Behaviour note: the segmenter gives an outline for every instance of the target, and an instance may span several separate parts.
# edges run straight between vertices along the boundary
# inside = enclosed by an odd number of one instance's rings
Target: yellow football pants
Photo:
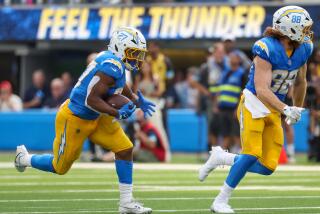
[[[75,116],[68,107],[69,100],[67,100],[60,108],[57,114],[55,124],[55,129],[56,133],[53,145],[53,150],[54,158],[52,163],[56,173],[59,174],[65,174],[70,168],[75,160],[79,158],[84,141],[88,138],[94,143],[99,145],[106,149],[110,150],[115,153],[132,148],[133,145],[122,129],[118,121],[115,121],[113,116],[102,115],[95,120],[85,120]]]
[[[256,156],[263,165],[271,170],[275,170],[277,166],[281,150],[284,142],[283,131],[281,124],[281,114],[278,112],[270,108],[271,113],[267,116],[263,118],[253,119],[251,114],[246,108],[244,104],[244,96],[242,96],[237,110],[238,119],[240,124],[240,128],[242,149],[242,153],[245,154]]]

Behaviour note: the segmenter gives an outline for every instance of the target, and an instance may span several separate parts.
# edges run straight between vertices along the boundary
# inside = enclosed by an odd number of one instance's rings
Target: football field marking
[[[64,202],[62,201],[68,202],[89,201],[117,201],[120,199],[118,198],[73,198],[69,199],[24,199],[4,200],[0,200],[0,203],[16,203],[35,202]],[[236,196],[231,198],[231,200],[251,200],[262,199],[264,200],[269,199],[273,200],[274,199],[315,199],[320,198],[320,196],[251,196],[240,196],[238,197]],[[140,200],[147,201],[175,201],[194,200],[213,200],[213,197],[167,197],[145,198],[141,197],[137,198]]]
[[[203,165],[201,164],[180,164],[164,163],[166,164],[160,163],[161,164],[153,163],[135,163],[134,165],[134,169],[141,170],[149,170],[156,171],[167,170],[172,171],[170,170],[177,171],[196,171]],[[114,163],[83,163],[79,162],[81,163],[74,163],[72,167],[74,169],[115,169]],[[320,171],[320,166],[316,165],[317,166],[311,165],[280,165],[277,169],[277,171]],[[7,162],[0,162],[0,168],[14,168],[13,163]],[[229,170],[230,167],[226,166],[222,168],[218,168],[219,171],[225,171]]]
[[[48,181],[44,182],[40,181],[36,182],[32,181],[32,182],[28,181],[12,182],[5,181],[7,182],[0,182],[0,187],[3,186],[79,186],[83,185],[87,186],[96,185],[116,185],[119,183],[116,181],[63,181],[59,182],[53,181]],[[198,182],[196,179],[192,180],[184,180],[180,181],[176,180],[167,181],[159,180],[154,181],[154,180],[143,181],[139,181],[135,182],[135,185],[153,185],[157,184],[159,185],[164,184],[168,185],[169,184],[191,184],[188,186],[196,186],[193,184],[198,184],[198,186],[202,186],[203,183]],[[257,183],[261,184],[273,182],[271,183],[275,184],[301,183],[301,179],[295,179],[297,178],[292,179],[288,178],[288,179],[267,180],[259,179],[252,178],[251,180],[250,178],[250,184],[254,184]],[[303,179],[304,184],[305,183],[314,183],[319,182],[319,178],[315,178],[311,179]],[[221,184],[221,180],[212,180],[214,181],[207,179],[209,180],[205,183],[208,184]]]
[[[182,191],[180,192],[195,191],[217,191],[221,189],[221,185],[201,186],[165,186],[135,185],[135,192],[155,192],[153,191],[163,192]],[[114,192],[118,192],[118,188],[106,189],[69,189],[65,188],[60,190],[0,190],[0,194],[11,194],[32,193],[95,193]],[[315,192],[320,191],[320,187],[306,186],[267,186],[261,185],[263,186],[250,185],[252,186],[240,186],[236,191],[254,191],[258,190],[271,191],[288,191],[286,192],[295,191],[309,191]]]
[[[315,207],[308,206],[304,206],[302,207],[281,207],[275,208],[275,207],[255,208],[236,208],[233,210],[238,211],[249,211],[253,211],[274,210],[315,210],[320,209],[319,205]],[[167,210],[153,210],[154,212],[171,213],[192,212],[202,212],[211,211],[208,209],[183,209],[179,210],[175,209],[169,209]],[[118,211],[116,210],[112,210],[107,209],[103,210],[71,210],[67,212],[69,213],[118,213]],[[27,214],[25,213],[34,214],[41,214],[45,213],[52,214],[66,213],[62,211],[33,211],[29,212],[27,211],[25,212],[1,212],[0,214],[18,214],[22,213]]]

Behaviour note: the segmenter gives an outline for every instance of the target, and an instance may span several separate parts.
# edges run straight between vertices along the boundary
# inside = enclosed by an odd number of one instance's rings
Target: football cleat
[[[28,151],[27,150],[24,145],[20,145],[22,146],[17,146],[16,153],[15,162],[14,160],[15,168],[20,172],[24,172],[27,166],[27,159],[29,155]]]
[[[211,209],[212,212],[219,213],[234,213],[234,210],[226,203],[218,201],[215,200],[212,205],[210,209]]]
[[[209,174],[209,173],[220,165],[222,165],[223,155],[226,152],[219,146],[215,146],[217,147],[212,147],[212,149],[210,152],[210,156],[207,161],[199,170],[199,172],[198,177],[201,182],[203,182]]]
[[[152,213],[152,209],[151,208],[143,207],[143,204],[133,200],[132,201],[125,203],[120,203],[119,208],[119,213],[122,214],[148,214]]]

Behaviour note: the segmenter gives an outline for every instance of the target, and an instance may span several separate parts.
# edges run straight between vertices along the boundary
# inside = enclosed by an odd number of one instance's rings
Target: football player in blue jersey
[[[56,116],[55,129],[56,134],[53,145],[53,155],[49,154],[37,155],[29,154],[24,145],[18,146],[16,152],[15,165],[18,171],[23,172],[28,167],[32,167],[37,169],[63,175],[70,169],[74,161],[78,159],[82,150],[82,145],[87,138],[93,142],[115,153],[115,165],[119,181],[120,200],[119,207],[119,213],[151,213],[152,209],[143,206],[139,203],[135,201],[132,195],[132,175],[133,171],[132,150],[133,146],[116,119],[120,120],[127,119],[135,111],[136,107],[141,108],[145,115],[151,116],[155,105],[143,97],[139,91],[137,96],[126,86],[125,69],[135,72],[139,70],[141,64],[145,58],[146,50],[146,40],[139,30],[126,27],[117,29],[113,33],[107,50],[100,53],[88,66],[79,79],[72,91],[70,97],[60,108]],[[118,110],[113,107],[104,101],[104,97],[112,95],[113,94],[122,94],[132,100]]]
[[[275,170],[277,166],[280,153],[284,142],[281,124],[281,114],[285,115],[287,124],[294,124],[300,120],[303,107],[307,83],[306,79],[307,61],[313,51],[312,36],[313,32],[310,30],[313,22],[310,16],[306,10],[297,6],[286,6],[276,11],[273,16],[273,26],[267,28],[264,34],[264,38],[257,41],[252,48],[254,59],[250,70],[248,82],[244,91],[238,107],[238,118],[240,125],[242,149],[242,153],[238,155],[226,152],[219,147],[213,147],[209,159],[199,170],[199,180],[202,181],[207,177],[210,172],[220,165],[230,165],[231,167],[227,178],[218,195],[212,203],[211,210],[217,213],[234,213],[228,202],[233,191],[247,172],[257,173],[263,175],[271,175]],[[293,106],[287,106],[284,102],[288,89],[292,86],[293,92]]]

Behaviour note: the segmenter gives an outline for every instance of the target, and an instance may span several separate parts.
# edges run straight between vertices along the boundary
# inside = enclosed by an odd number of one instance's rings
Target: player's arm
[[[270,90],[272,79],[272,65],[267,61],[263,59],[258,56],[254,57],[255,71],[254,82],[257,95],[257,96],[262,102],[267,104],[282,113],[286,105],[278,99],[278,97]]]
[[[113,78],[106,75],[100,72],[97,72],[95,76],[92,79],[89,85],[89,93],[86,99],[86,105],[92,109],[96,111],[101,113],[105,113],[115,117],[119,116],[118,110],[114,108],[102,99],[102,97],[111,86],[115,84],[115,82]]]
[[[297,77],[293,86],[293,96],[292,94],[293,101],[293,105],[298,107],[302,107],[304,105],[304,101],[306,93],[307,83],[306,77],[307,69],[307,64],[304,64],[299,70]]]

